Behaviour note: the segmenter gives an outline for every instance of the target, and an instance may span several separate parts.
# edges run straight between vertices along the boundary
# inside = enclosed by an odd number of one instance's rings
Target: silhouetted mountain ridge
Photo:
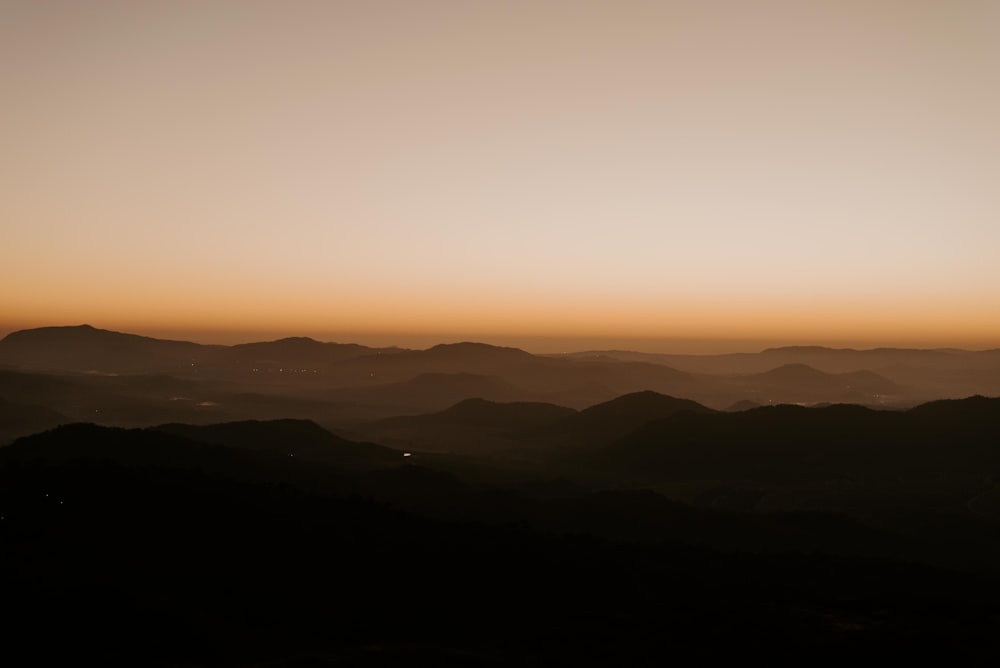
[[[688,411],[699,413],[715,411],[695,402],[646,390],[620,396],[606,402],[596,404],[556,422],[535,427],[528,426],[514,432],[519,440],[539,446],[566,448],[574,450],[605,444],[632,432],[648,422]]]
[[[770,406],[730,413],[696,413],[687,411],[647,424],[613,445],[579,460],[579,465],[606,479],[644,484],[659,481],[687,479],[745,480],[836,480],[859,476],[884,478],[903,477],[925,478],[948,474],[967,476],[1000,471],[1000,400],[975,397],[966,400],[926,405],[904,412],[875,410],[855,405],[834,405],[817,409],[786,405]]]
[[[288,337],[274,341],[247,343],[230,346],[219,355],[218,359],[229,364],[242,363],[256,369],[273,370],[288,366],[309,370],[329,371],[332,365],[344,360],[371,354],[390,354],[397,349],[375,349],[357,344],[347,343],[320,342],[308,337]]]
[[[6,655],[33,657],[39,665],[332,665],[660,665],[686,655],[707,661],[846,662],[871,657],[989,665],[996,655],[1000,546],[1000,399],[977,396],[891,411],[850,404],[762,406],[728,414],[708,407],[773,400],[814,404],[852,395],[867,401],[880,383],[895,383],[904,403],[914,399],[902,377],[962,388],[970,365],[983,388],[995,381],[989,355],[956,351],[833,351],[804,347],[700,360],[667,356],[552,358],[471,341],[414,351],[320,342],[304,336],[236,346],[205,346],[104,332],[85,325],[0,340],[0,360],[22,370],[0,371],[0,420],[91,420],[144,425],[140,429],[64,423],[0,447],[0,572],[5,574]],[[852,368],[859,362],[892,360],[886,368]],[[27,372],[38,364],[57,372]],[[671,358],[693,367],[675,370]]]
[[[197,362],[203,356],[223,348],[182,341],[166,340],[98,329],[88,325],[61,327],[49,327],[13,332],[0,341],[0,361],[24,367],[78,371],[151,371],[165,369],[179,369]]]
[[[783,346],[752,353],[694,354],[646,353],[618,350],[591,351],[558,356],[582,361],[614,359],[662,364],[691,373],[731,376],[763,373],[784,364],[805,364],[823,372],[835,374],[865,370],[873,372],[907,388],[906,402],[916,399],[927,400],[943,396],[958,398],[976,393],[992,395],[1000,394],[1000,349],[974,351],[954,349],[875,348],[871,349],[834,348],[819,346]]]
[[[204,425],[168,424],[155,427],[156,431],[172,434],[194,441],[231,447],[251,449],[338,466],[373,466],[400,463],[400,452],[374,444],[353,442],[335,435],[310,420],[281,420],[261,421],[255,420]]]
[[[749,382],[762,382],[774,384],[786,384],[795,387],[822,388],[828,388],[833,385],[864,387],[871,389],[879,388],[886,394],[900,392],[899,386],[885,378],[873,372],[866,370],[838,373],[828,373],[802,363],[789,363],[762,373],[745,376],[743,380]]]
[[[313,401],[315,406],[330,401],[334,389],[339,401],[350,401],[363,417],[384,416],[403,411],[437,410],[474,395],[500,401],[543,401],[580,409],[621,395],[646,389],[720,409],[746,399],[761,404],[791,402],[814,404],[848,402],[905,408],[930,399],[1000,394],[1000,351],[889,349],[855,350],[809,346],[772,348],[762,352],[719,355],[676,355],[611,351],[544,356],[513,348],[473,342],[440,344],[424,350],[368,347],[350,343],[323,343],[307,337],[290,337],[273,341],[221,346],[162,340],[80,326],[21,330],[0,340],[0,363],[23,370],[42,369],[51,372],[95,372],[99,374],[166,374],[182,378],[243,384],[241,392]],[[484,387],[461,396],[450,392],[432,403],[421,396],[420,381],[410,388],[411,396],[403,397],[401,387],[382,405],[382,390],[366,394],[354,391],[410,381],[425,374],[469,374],[499,378],[517,390],[501,394]],[[295,416],[323,419],[324,415],[298,412]],[[355,393],[355,400],[341,399]]]
[[[469,455],[523,448],[525,443],[513,436],[515,432],[555,423],[575,414],[575,410],[553,404],[534,402],[500,402],[476,398],[461,401],[441,411],[415,415],[395,416],[356,426],[357,431],[366,438],[404,448]]]
[[[14,403],[0,397],[0,447],[18,437],[45,430],[72,421],[64,415],[48,407],[41,405]]]
[[[641,422],[664,417],[686,410],[697,412],[714,412],[713,410],[691,400],[677,398],[649,390],[644,390],[623,395],[609,401],[594,405],[581,411],[578,418],[582,421],[595,421],[611,419],[627,419]]]
[[[529,358],[534,356],[519,348],[499,346],[478,342],[465,341],[451,344],[437,344],[424,351],[417,351],[428,357],[473,357],[477,358],[488,356],[505,359],[517,358],[522,359]]]

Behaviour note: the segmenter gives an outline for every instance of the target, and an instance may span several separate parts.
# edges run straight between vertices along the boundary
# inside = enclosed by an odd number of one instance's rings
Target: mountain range
[[[962,394],[969,388],[995,386],[995,351],[849,351],[803,347],[703,358],[607,352],[547,356],[479,343],[444,344],[422,351],[298,339],[225,346],[165,341],[82,326],[20,331],[0,340],[0,569],[4,574],[5,652],[46,666],[88,658],[104,665],[609,665],[656,665],[695,654],[706,660],[847,661],[879,655],[953,663],[988,663],[1000,649],[1000,398]]]
[[[307,418],[330,424],[442,410],[465,398],[478,397],[494,401],[551,403],[580,410],[625,394],[646,391],[690,399],[718,410],[741,402],[818,404],[848,402],[897,409],[933,399],[1000,394],[1000,351],[910,350],[885,349],[862,351],[809,348],[772,349],[752,354],[690,356],[608,352],[549,356],[479,343],[442,344],[425,350],[368,347],[356,344],[324,343],[303,337],[229,346],[162,340],[82,326],[32,329],[11,333],[0,341],[0,365],[7,367],[0,379],[0,399],[23,407],[41,406],[76,420],[108,415],[109,423],[125,426],[174,421],[190,422],[289,417]],[[8,420],[0,432],[20,433]]]

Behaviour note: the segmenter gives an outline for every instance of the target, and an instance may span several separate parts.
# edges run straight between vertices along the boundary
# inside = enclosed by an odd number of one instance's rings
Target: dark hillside
[[[476,490],[405,466],[381,481],[389,492],[426,479],[425,504],[486,519],[432,519],[339,486],[344,474],[302,463],[244,468],[240,447],[205,446],[163,432],[72,427],[22,440],[0,452],[0,566],[9,578],[4,594],[6,654],[25,658],[20,665],[41,665],[85,658],[107,665],[400,665],[422,659],[438,665],[554,665],[659,665],[681,653],[721,660],[756,658],[791,662],[806,652],[837,662],[872,653],[940,661],[986,661],[996,649],[997,587],[991,580],[902,563],[819,554],[724,552],[657,537],[652,527],[673,527],[679,536],[716,515],[702,512],[702,521],[686,522],[684,507],[641,494],[603,494],[565,502],[565,511]],[[489,519],[490,498],[526,513],[527,522]],[[309,468],[315,476],[307,486],[289,471]]]
[[[877,477],[886,478],[956,475],[983,475],[1000,470],[1000,400],[977,397],[961,401],[927,405],[906,412],[880,411],[849,405],[808,408],[783,405],[730,413],[684,413],[651,424],[613,446],[593,455],[588,465],[612,478],[618,475],[652,482],[658,479],[810,480]]]

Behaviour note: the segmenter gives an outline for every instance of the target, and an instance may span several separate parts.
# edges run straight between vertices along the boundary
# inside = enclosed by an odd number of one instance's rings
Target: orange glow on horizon
[[[127,300],[60,303],[24,300],[5,311],[26,315],[17,321],[0,322],[0,331],[43,326],[88,323],[101,328],[166,337],[182,332],[189,340],[232,343],[305,335],[322,340],[412,346],[414,340],[430,346],[441,341],[472,340],[510,344],[546,352],[576,347],[576,343],[604,341],[619,347],[667,352],[737,350],[732,346],[801,344],[860,347],[884,346],[989,348],[1000,347],[1000,311],[983,312],[974,299],[936,308],[931,319],[918,301],[895,300],[891,308],[883,302],[784,300],[728,303],[724,300],[606,300],[589,304],[585,299],[560,301],[509,297],[478,300],[399,300],[356,297],[330,303],[310,295],[252,295],[238,291],[225,299],[210,295],[142,294],[138,291]]]
[[[1000,21],[996,6],[971,0],[941,4],[766,1],[762,3],[596,2],[433,0],[434,11],[413,2],[307,3],[292,9],[277,3],[80,2],[57,0],[0,9],[0,76],[8,103],[0,134],[0,330],[80,323],[138,333],[179,332],[221,340],[298,335],[384,343],[468,339],[558,348],[588,341],[664,350],[798,343],[841,345],[1000,347],[1000,123],[1000,43],[989,28]]]

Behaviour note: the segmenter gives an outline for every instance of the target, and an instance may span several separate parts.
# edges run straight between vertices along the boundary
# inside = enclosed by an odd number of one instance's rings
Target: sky
[[[29,327],[77,324],[199,341],[236,342],[294,335],[384,345],[473,339],[548,351],[597,346],[685,353],[789,344],[1000,347],[1000,3],[987,0],[562,1],[538,0],[185,1],[0,0],[0,333]]]

